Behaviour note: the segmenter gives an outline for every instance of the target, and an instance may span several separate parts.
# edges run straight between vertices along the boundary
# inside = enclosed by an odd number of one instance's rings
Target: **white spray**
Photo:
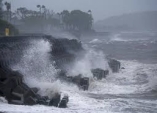
[[[16,65],[12,67],[14,70],[18,70],[19,71],[24,75],[24,79],[27,84],[31,87],[37,87],[41,89],[40,92],[41,95],[47,95],[47,93],[50,98],[53,93],[51,92],[57,92],[59,91],[59,87],[57,82],[53,82],[55,81],[55,76],[57,75],[57,71],[53,65],[53,63],[54,62],[50,61],[50,55],[49,53],[51,49],[51,45],[49,42],[42,39],[37,39],[35,40],[31,40],[30,45],[28,49],[24,51],[24,53],[23,57],[22,57],[20,62]]]
[[[76,61],[75,62],[71,69],[69,69],[68,75],[72,76],[70,75],[76,76],[80,74],[82,74],[82,76],[87,77],[91,77],[93,76],[91,72],[92,68],[93,69],[99,68],[105,70],[109,69],[109,67],[106,58],[105,60],[105,55],[100,51],[97,52],[91,49],[87,49],[86,52],[86,53],[83,57]]]

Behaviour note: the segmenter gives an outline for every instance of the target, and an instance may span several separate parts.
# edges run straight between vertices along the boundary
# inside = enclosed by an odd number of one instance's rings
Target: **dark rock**
[[[68,100],[69,102],[69,97],[68,96],[64,96],[59,104],[59,108],[66,108],[67,106]]]
[[[8,101],[9,102],[10,102],[12,97],[10,96],[12,96],[11,93],[14,88],[18,86],[18,79],[17,81],[18,77],[17,79],[14,77],[6,79],[1,82],[0,83],[0,88],[2,89],[0,89],[3,94]]]
[[[118,61],[114,59],[110,59],[108,63],[110,68],[111,68],[112,72],[117,73],[115,72],[119,72],[121,65],[122,64]]]
[[[82,77],[82,75],[80,74],[77,76],[72,77],[72,82],[78,85],[80,85],[80,81]]]
[[[71,63],[78,57],[79,57],[79,54],[77,54],[84,51],[83,47],[82,49],[82,44],[78,41],[76,39],[72,39],[72,40],[60,38],[61,39],[55,39],[49,38],[49,42],[52,43],[53,47],[52,45],[51,52],[52,58],[55,62],[57,68],[62,69],[64,70],[67,65]]]
[[[11,71],[11,69],[4,68],[4,70],[1,66],[0,71],[0,95],[4,97],[5,97],[9,104],[24,105],[33,105],[37,104],[53,106],[58,107],[60,101],[61,95],[57,93],[54,97],[50,100],[47,96],[43,97],[38,94],[37,93],[39,89],[37,88],[32,88],[28,87],[24,82],[23,84],[22,76],[21,74],[17,72]],[[62,103],[64,103],[63,101]]]
[[[42,105],[48,105],[48,102],[43,99],[39,99],[38,101],[37,99],[37,104]]]
[[[70,76],[66,77],[65,81],[66,80],[69,84],[69,82],[76,84],[79,88],[79,89],[88,90],[89,84],[89,78],[87,77],[82,77],[82,75],[80,74],[77,76]]]
[[[69,76],[66,78],[66,80],[68,83],[72,83],[73,77]]]
[[[36,97],[36,93],[34,93],[30,88],[29,90],[27,90],[23,96],[24,98],[24,100],[28,97],[38,98]],[[26,104],[27,104],[27,103],[26,102]]]
[[[25,98],[24,104],[27,105],[33,105],[37,104],[37,102],[36,98],[31,97],[33,96],[27,96],[29,97]]]
[[[35,93],[37,93],[39,90],[39,88],[38,88],[34,87],[36,88],[31,88],[31,90]]]
[[[50,100],[49,105],[49,106],[53,106],[58,107],[58,105],[61,99],[61,95],[57,93],[56,93],[54,97]]]
[[[82,78],[80,80],[80,84],[79,85],[80,89],[81,89],[85,90],[83,91],[88,90],[89,86],[89,78],[87,77]]]
[[[107,70],[103,70],[99,68],[95,69],[92,69],[91,72],[93,73],[93,77],[97,78],[98,80],[102,80],[103,78],[107,78],[106,77],[109,73],[109,71]]]
[[[65,81],[67,81],[69,83],[70,82],[75,84],[78,85],[80,84],[80,81],[82,77],[81,73],[80,75],[76,76],[66,76]]]
[[[0,93],[0,98],[2,96],[3,98],[4,94],[1,90]]]
[[[61,80],[65,80],[67,78],[66,73],[66,71],[62,70],[60,70],[57,75],[59,76],[57,78]]]
[[[30,105],[34,104],[32,105],[37,104],[37,95],[30,89],[32,88],[24,87],[27,85],[20,85],[18,86],[13,90],[11,94],[12,94],[11,102],[12,102],[14,101],[14,103],[16,102],[14,100],[15,100],[21,101],[19,102],[25,105]],[[19,104],[18,102],[17,104]]]
[[[37,104],[42,105],[49,105],[49,100],[48,96],[41,96],[37,94]]]

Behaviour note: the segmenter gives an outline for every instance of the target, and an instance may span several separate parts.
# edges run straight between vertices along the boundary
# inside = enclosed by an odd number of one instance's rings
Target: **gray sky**
[[[60,12],[65,9],[69,10],[78,9],[82,10],[83,11],[88,11],[89,9],[92,10],[93,18],[94,16],[95,21],[100,20],[106,18],[110,16],[124,14],[124,13],[137,12],[155,10],[157,10],[157,0],[4,0],[12,3],[12,9],[14,10],[18,7],[26,7],[29,9],[37,10],[36,5],[39,4],[44,5],[48,8],[53,10],[56,12]]]

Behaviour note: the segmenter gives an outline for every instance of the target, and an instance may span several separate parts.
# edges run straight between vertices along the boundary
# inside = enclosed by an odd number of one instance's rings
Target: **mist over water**
[[[94,69],[99,68],[105,70],[109,69],[108,62],[107,64],[107,59],[105,59],[105,55],[100,51],[97,51],[97,52],[92,49],[87,48],[89,49],[86,50],[87,52],[83,57],[76,61],[74,63],[71,69],[70,68],[68,74],[71,75],[77,75],[81,74],[85,77],[89,77],[92,78],[93,76],[92,72],[91,74],[91,69]]]

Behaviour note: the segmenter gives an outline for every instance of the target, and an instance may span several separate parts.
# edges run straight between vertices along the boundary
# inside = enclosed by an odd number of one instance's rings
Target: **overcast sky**
[[[37,10],[36,5],[39,4],[44,5],[48,8],[54,10],[55,12],[59,12],[65,9],[69,10],[78,9],[82,10],[83,11],[88,11],[89,9],[92,10],[93,18],[94,16],[95,21],[100,20],[101,20],[110,16],[124,14],[124,13],[137,12],[155,10],[157,10],[157,0],[4,0],[12,3],[12,9],[14,10],[18,7],[26,7],[30,9]]]

